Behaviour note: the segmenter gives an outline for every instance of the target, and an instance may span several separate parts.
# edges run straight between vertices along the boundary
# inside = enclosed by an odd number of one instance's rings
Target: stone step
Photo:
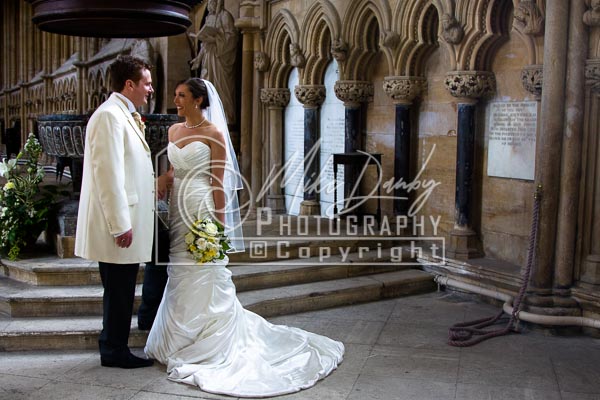
[[[6,259],[0,259],[0,276],[4,276],[14,280],[38,286],[66,286],[101,285],[97,262],[79,258],[60,258],[54,255],[44,254],[32,254],[26,259],[13,261]],[[289,239],[283,238],[278,244],[276,240],[264,240],[265,247],[260,248],[261,254],[257,255],[248,248],[245,252],[234,253],[230,254],[230,266],[244,265],[268,262],[286,264],[299,257],[303,260],[316,260],[324,249],[330,249],[332,256],[327,263],[336,263],[341,259],[339,247],[344,254],[355,251],[359,245],[359,241],[354,239],[346,240],[337,240],[328,244],[322,241]],[[143,281],[143,269],[142,267],[138,279],[139,284]],[[364,259],[374,259],[372,254]],[[302,257],[305,253],[312,257]]]
[[[275,288],[248,291],[237,294],[246,309],[267,317],[321,309],[433,291],[436,287],[432,275],[417,269],[410,269],[401,271],[391,272]],[[0,318],[0,351],[48,350],[53,349],[96,349],[98,336],[101,328],[101,316],[68,317]],[[129,344],[133,347],[143,347],[147,333],[136,329],[135,317],[132,321],[132,330]]]
[[[318,258],[295,259],[284,262],[270,262],[257,264],[235,265],[229,267],[232,272],[235,285],[238,292],[282,286],[359,276],[382,272],[399,270],[409,268],[407,265],[397,265],[387,262],[378,262],[377,258],[362,256],[357,253],[351,253],[346,256],[331,257],[327,263],[320,263]],[[102,285],[60,286],[38,286],[0,277],[0,315],[11,317],[44,317],[102,315]],[[139,307],[142,284],[138,284],[134,308]],[[381,255],[389,260],[389,253],[384,250]]]

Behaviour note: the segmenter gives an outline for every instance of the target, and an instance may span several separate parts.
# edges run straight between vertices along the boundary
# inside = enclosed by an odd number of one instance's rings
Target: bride
[[[244,309],[237,298],[230,272],[227,268],[228,258],[203,264],[196,264],[187,249],[184,237],[195,220],[211,216],[223,222],[235,250],[243,251],[243,243],[236,190],[241,188],[241,177],[229,135],[221,101],[213,85],[204,79],[190,78],[177,85],[174,100],[179,116],[185,117],[185,122],[173,125],[169,130],[168,155],[172,168],[158,179],[158,197],[164,198],[168,186],[172,185],[172,196],[170,200],[170,226],[171,244],[167,286],[145,348],[147,356],[167,365],[168,379],[197,386],[207,392],[242,397],[266,397],[291,393],[310,387],[333,371],[342,360],[345,346],[340,342],[296,328],[272,324],[256,314]]]

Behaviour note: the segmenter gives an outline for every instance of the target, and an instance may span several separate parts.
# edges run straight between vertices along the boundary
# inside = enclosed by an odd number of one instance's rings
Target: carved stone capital
[[[385,30],[380,34],[381,38],[380,38],[382,45],[390,49],[394,49],[400,42],[401,40],[400,35],[399,35],[393,31],[387,30]]]
[[[460,23],[453,15],[447,13],[442,16],[442,36],[445,41],[450,44],[459,44],[462,40],[464,36],[464,32],[463,28]]]
[[[260,94],[260,101],[268,106],[281,107],[285,107],[289,103],[290,97],[290,92],[288,88],[262,88]]]
[[[600,59],[591,59],[586,62],[585,76],[586,80],[586,84],[590,86],[593,93],[600,96]]]
[[[524,34],[531,35],[542,35],[544,31],[544,16],[536,2],[533,0],[521,0],[514,11],[515,27]]]
[[[426,86],[426,79],[422,77],[412,76],[389,76],[384,78],[383,85],[383,89],[387,95],[391,97],[394,101],[398,103],[411,104],[414,99],[415,98],[421,95]]]
[[[347,44],[342,40],[342,39],[338,38],[332,41],[331,48],[331,53],[332,55],[336,61],[341,62],[345,61],[347,56],[348,48]]]
[[[307,107],[318,107],[324,102],[326,94],[326,90],[324,85],[297,85],[294,90],[294,94],[300,103]]]
[[[254,66],[259,72],[263,72],[267,70],[269,66],[270,61],[269,57],[266,53],[262,52],[256,52],[254,58]]]
[[[235,26],[239,29],[245,32],[264,28],[265,22],[265,12],[264,7],[261,3],[261,1],[253,0],[241,0],[239,7],[239,18],[235,22]]]
[[[537,99],[541,98],[542,93],[543,77],[543,65],[526,65],[521,72],[521,79],[523,87],[529,92],[533,94]]]
[[[453,71],[446,75],[445,83],[446,89],[450,92],[452,96],[459,98],[477,99],[491,95],[496,91],[496,85],[495,76],[493,73],[486,71]]]
[[[305,56],[303,54],[299,44],[297,43],[290,43],[289,47],[290,53],[290,61],[291,65],[298,68],[302,68],[305,66],[306,62]]]
[[[592,0],[590,6],[589,10],[584,13],[583,18],[584,23],[589,26],[600,26],[600,0]]]
[[[372,83],[364,81],[337,81],[334,86],[334,91],[337,98],[344,102],[344,105],[349,106],[357,106],[361,103],[367,102],[371,100],[373,96],[374,90]]]

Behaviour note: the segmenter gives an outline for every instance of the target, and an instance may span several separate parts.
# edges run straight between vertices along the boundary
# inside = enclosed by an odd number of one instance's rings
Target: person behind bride
[[[243,250],[243,242],[236,190],[241,189],[241,177],[231,142],[221,101],[211,82],[197,78],[190,78],[176,85],[174,102],[179,116],[186,121],[172,125],[168,133],[169,142],[167,150],[172,169],[158,178],[158,197],[165,196],[169,186],[171,190],[169,219],[171,243],[167,285],[145,348],[148,357],[167,365],[168,379],[196,386],[203,391],[239,397],[267,397],[296,392],[310,387],[333,371],[343,359],[344,346],[341,342],[296,328],[272,324],[253,312],[244,309],[237,298],[226,255],[221,259],[200,263],[188,249],[197,244],[190,237],[190,227],[199,221],[207,222],[211,218],[222,223],[235,251]]]

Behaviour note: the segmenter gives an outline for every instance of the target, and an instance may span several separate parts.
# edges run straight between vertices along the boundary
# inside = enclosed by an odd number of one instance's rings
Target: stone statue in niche
[[[161,111],[157,109],[157,100],[162,98],[160,90],[161,86],[157,74],[157,69],[161,67],[157,65],[158,61],[156,53],[149,39],[140,39],[134,41],[130,51],[130,55],[143,59],[153,67],[151,73],[153,84],[155,91],[149,99],[147,104],[141,107],[143,113],[150,114]]]
[[[584,23],[590,26],[600,26],[600,0],[592,0],[590,5],[590,9],[584,13],[583,19]]]
[[[224,0],[208,0],[207,6],[208,14],[204,24],[196,34],[192,33],[188,35],[201,42],[198,53],[190,62],[192,71],[200,70],[199,76],[212,82],[215,86],[221,98],[225,111],[228,124],[236,123],[235,78],[235,65],[238,36],[238,31],[235,26],[233,16],[224,7]]]
[[[442,16],[442,36],[445,41],[450,44],[457,44],[461,42],[464,35],[463,29],[459,22],[453,15],[447,13]]]
[[[523,33],[531,35],[538,35],[543,33],[544,23],[544,16],[534,0],[522,0],[514,12],[514,17],[521,29]]]
[[[292,66],[300,68],[304,67],[306,61],[304,56],[302,53],[300,46],[296,43],[292,43],[289,45],[290,55],[290,62]]]

